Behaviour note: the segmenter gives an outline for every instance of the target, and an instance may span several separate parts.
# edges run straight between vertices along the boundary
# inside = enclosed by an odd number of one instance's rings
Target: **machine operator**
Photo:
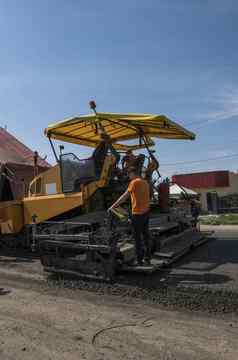
[[[150,197],[150,190],[149,185],[147,181],[142,179],[138,173],[138,168],[132,167],[128,169],[128,173],[130,180],[128,188],[120,197],[109,209],[109,211],[123,203],[130,197],[131,201],[132,209],[132,220],[133,234],[136,248],[137,262],[138,265],[143,265],[144,261],[146,265],[150,265],[151,255],[149,228]]]
[[[130,167],[135,167],[137,170],[137,172],[140,176],[141,174],[145,158],[145,156],[144,154],[134,155],[132,151],[133,150],[128,150],[122,160],[122,170],[128,174],[128,169],[132,168]]]
[[[132,150],[127,150],[126,154],[125,155],[122,159],[122,169],[127,171],[130,167],[134,166],[134,162],[135,162],[137,157],[133,154]]]

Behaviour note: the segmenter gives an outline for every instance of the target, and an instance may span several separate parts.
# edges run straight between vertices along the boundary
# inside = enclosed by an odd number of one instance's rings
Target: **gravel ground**
[[[76,360],[80,359],[91,360],[146,360],[237,360],[238,354],[237,334],[238,330],[238,320],[233,316],[228,316],[224,319],[190,313],[165,310],[142,302],[135,304],[127,304],[117,297],[100,296],[85,291],[80,292],[57,288],[51,289],[34,284],[32,288],[28,288],[28,284],[15,281],[11,284],[2,282],[2,286],[7,286],[12,291],[1,297],[0,318],[0,359],[7,360]]]
[[[135,285],[127,280],[128,284],[119,283],[109,284],[99,283],[91,281],[75,280],[70,279],[58,280],[50,279],[47,284],[51,287],[55,287],[85,290],[89,291],[96,292],[100,295],[114,295],[123,298],[128,302],[132,299],[137,300],[141,300],[148,303],[159,304],[167,307],[176,309],[180,308],[195,311],[204,311],[210,313],[232,313],[238,315],[238,293],[233,291],[209,289],[203,287],[197,288],[181,287],[183,286],[174,287],[165,283],[154,285],[146,279],[143,285]],[[159,282],[162,281],[157,278]]]
[[[238,314],[238,227],[230,226],[220,226],[215,228],[215,238],[184,257],[171,268],[156,273],[151,275],[127,274],[119,275],[116,282],[112,284],[68,278],[58,279],[53,276],[47,277],[47,282],[49,287],[65,288],[85,290],[103,295],[115,295],[127,302],[136,301],[141,301],[149,303],[159,304],[171,308],[180,308],[195,311],[203,311],[216,314],[227,313],[231,313]],[[32,276],[41,276],[43,282],[42,269],[37,259],[17,256],[14,262],[12,257],[1,257],[0,262],[0,269],[15,271],[15,273],[19,272],[32,273]],[[206,230],[210,230],[212,228],[202,227]]]
[[[11,290],[1,297],[0,320],[0,359],[9,360],[34,359],[59,360],[63,359],[72,360],[80,359],[91,360],[114,359],[136,360],[140,359],[157,360],[211,360],[236,360],[238,356],[237,338],[238,330],[238,263],[237,258],[238,228],[218,228],[216,239],[202,246],[186,256],[169,269],[149,276],[128,274],[119,275],[116,283],[110,284],[65,278],[57,280],[54,276],[47,277],[43,274],[39,259],[23,254],[1,254],[0,261],[1,286]],[[190,311],[175,311],[182,309]]]
[[[101,294],[107,294],[119,296],[125,299],[138,299],[148,302],[160,304],[172,308],[181,308],[196,311],[203,311],[211,313],[233,313],[238,314],[238,227],[230,226],[221,226],[212,228],[215,232],[213,239],[187,255],[169,269],[149,275],[134,274],[120,275],[115,284],[107,284],[90,281],[66,279],[57,280],[49,277],[48,282],[50,286],[66,287],[76,289],[83,289]],[[211,227],[204,226],[203,230],[211,230]]]

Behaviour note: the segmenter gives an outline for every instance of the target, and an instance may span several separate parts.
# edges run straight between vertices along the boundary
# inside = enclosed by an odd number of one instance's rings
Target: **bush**
[[[220,215],[214,215],[204,216],[200,217],[200,223],[206,225],[238,225],[238,214],[224,214]]]

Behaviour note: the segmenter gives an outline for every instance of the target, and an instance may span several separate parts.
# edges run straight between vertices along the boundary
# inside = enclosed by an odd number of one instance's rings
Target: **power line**
[[[172,168],[164,170],[164,171],[172,173],[191,172],[203,172],[212,171],[225,170],[234,171],[238,172],[238,163],[237,166],[232,166],[226,165],[225,167],[220,164],[217,166],[218,165],[212,166],[213,165],[207,166],[209,167],[202,165],[204,166],[198,167],[191,166],[184,168],[186,167],[180,167]]]
[[[215,121],[216,121],[218,120],[205,119],[207,120],[194,121],[187,124],[183,124],[186,126],[197,125],[202,124],[211,123]]]
[[[179,165],[188,164],[198,163],[211,161],[220,160],[231,158],[238,157],[238,153],[232,155],[230,155],[219,157],[210,158],[206,159],[196,160],[191,161],[187,161],[172,163],[165,164],[161,164],[161,166],[166,166],[164,167],[171,166],[175,166]]]
[[[184,124],[184,126],[194,126],[198,125],[198,127],[209,124],[214,124],[215,122],[219,122],[221,123],[228,120],[237,120],[237,115],[234,115],[234,116],[222,119],[206,119],[198,121],[194,121],[189,123]]]
[[[170,170],[166,171],[166,170],[162,172],[163,177],[166,176],[170,177],[170,176],[183,174],[202,173],[218,171],[227,171],[231,172],[238,173],[238,169],[236,168],[232,168],[226,167],[225,169],[223,168],[206,168],[202,167],[204,168],[190,168],[185,170],[184,168],[178,169]]]

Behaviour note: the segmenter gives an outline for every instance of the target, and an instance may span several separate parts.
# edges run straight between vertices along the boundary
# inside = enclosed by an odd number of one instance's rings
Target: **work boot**
[[[151,260],[149,259],[145,259],[145,265],[149,266],[150,264],[151,266]]]

